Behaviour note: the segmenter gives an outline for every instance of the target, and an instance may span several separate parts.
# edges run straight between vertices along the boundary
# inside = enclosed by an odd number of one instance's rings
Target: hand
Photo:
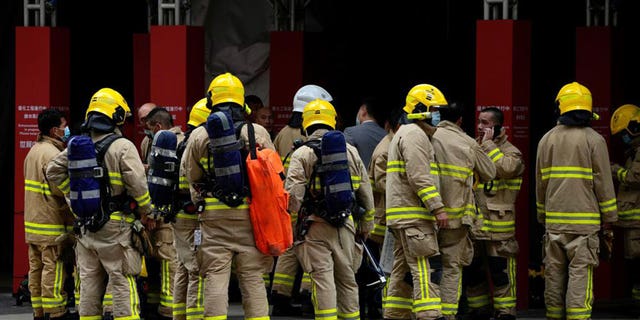
[[[436,223],[438,227],[440,229],[449,227],[448,226],[448,216],[446,212],[445,213],[444,208],[439,208],[434,211],[434,214],[436,218]]]
[[[155,229],[156,225],[156,220],[154,219],[149,218],[145,215],[142,215],[141,220],[141,221],[145,226],[147,230],[151,231]]]
[[[484,129],[484,134],[481,142],[483,143],[487,141],[493,140],[494,132],[494,127],[487,127],[485,128]]]

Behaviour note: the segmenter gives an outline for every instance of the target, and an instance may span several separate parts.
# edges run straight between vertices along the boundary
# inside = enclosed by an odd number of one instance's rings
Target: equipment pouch
[[[426,227],[409,227],[404,230],[404,241],[406,242],[407,254],[412,257],[430,257],[439,253],[437,238],[433,230]]]

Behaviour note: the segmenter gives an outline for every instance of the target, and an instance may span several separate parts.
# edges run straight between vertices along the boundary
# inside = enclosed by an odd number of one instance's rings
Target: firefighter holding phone
[[[518,244],[515,238],[515,202],[521,186],[524,164],[521,152],[507,140],[506,130],[502,128],[504,116],[500,109],[491,107],[481,110],[478,117],[478,142],[483,150],[492,160],[496,167],[496,178],[486,183],[479,183],[474,190],[479,211],[480,217],[472,230],[472,237],[474,241],[474,257],[471,265],[464,268],[463,275],[467,282],[467,299],[472,319],[486,319],[493,318],[501,320],[515,319],[516,311],[516,296],[515,283],[516,257],[518,250]],[[486,272],[480,271],[488,269],[493,285],[493,299],[491,299]]]

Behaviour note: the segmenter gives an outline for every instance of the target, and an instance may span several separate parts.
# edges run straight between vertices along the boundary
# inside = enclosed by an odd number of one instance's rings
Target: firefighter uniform
[[[182,156],[190,135],[193,130],[204,123],[211,111],[206,106],[206,97],[195,103],[190,112],[187,131],[177,149],[177,157],[181,159],[179,179],[179,200],[182,207],[176,216],[176,220],[173,224],[174,244],[177,256],[176,272],[174,276],[173,299],[173,320],[192,320],[203,319],[204,315],[203,297],[204,291],[204,279],[200,277],[196,257],[197,246],[194,241],[197,229],[199,233],[199,224],[195,206],[184,206],[191,201],[189,187],[186,177],[185,166]]]
[[[306,104],[316,99],[322,99],[330,102],[334,99],[325,89],[316,85],[310,84],[302,87],[295,94],[293,100],[293,111],[289,123],[279,131],[274,140],[275,147],[280,156],[283,161],[283,165],[286,173],[289,167],[292,154],[294,150],[296,142],[302,143],[308,140],[302,131],[302,113]],[[295,283],[296,276],[300,269],[300,264],[292,248],[277,258],[271,289],[274,294],[272,297],[274,301],[274,314],[278,314],[281,310],[284,312],[293,310],[283,310],[282,309],[290,309],[290,303],[287,301],[279,301],[279,299],[286,298],[290,300]],[[300,285],[300,292],[307,293],[311,292],[311,280],[308,273],[303,272]],[[292,225],[294,230],[297,222],[297,212],[290,212]],[[305,295],[303,305],[308,302]]]
[[[83,318],[102,317],[106,275],[112,289],[113,305],[113,312],[115,319],[126,317],[130,319],[139,319],[139,304],[135,276],[140,272],[141,262],[141,255],[132,245],[132,232],[131,225],[136,218],[132,215],[126,215],[121,211],[112,212],[109,221],[95,233],[88,231],[78,238],[76,249],[78,269],[81,281],[79,314]],[[134,144],[123,138],[115,140],[105,154],[104,162],[109,174],[113,197],[125,192],[134,198],[139,206],[139,214],[150,213],[150,199],[145,178],[144,169]],[[67,153],[65,149],[50,164],[46,173],[67,195],[70,191],[69,186]],[[106,135],[91,135],[94,142],[103,139]]]
[[[46,135],[40,134],[24,160],[25,195],[24,210],[25,239],[28,245],[29,267],[29,288],[34,317],[41,318],[45,313],[53,317],[62,316],[66,310],[66,293],[63,289],[65,275],[61,255],[64,245],[69,246],[68,241],[62,241],[72,224],[73,219],[63,194],[45,175],[47,164],[65,147],[63,142]]]
[[[228,289],[232,265],[234,263],[242,295],[245,319],[268,319],[269,310],[263,275],[271,270],[273,258],[262,253],[256,248],[247,199],[237,207],[230,207],[208,193],[203,200],[193,184],[205,182],[206,178],[205,173],[214,171],[213,160],[209,152],[210,140],[206,127],[199,127],[192,132],[183,157],[186,178],[192,189],[192,199],[194,203],[205,203],[204,211],[200,215],[201,243],[197,253],[199,272],[205,278],[204,311],[205,319],[226,319],[228,308]],[[245,115],[236,114],[244,105],[244,88],[239,79],[228,72],[216,77],[211,81],[208,92],[208,106],[212,106],[212,111],[225,107],[231,110],[233,119],[237,122]],[[263,148],[275,149],[268,133],[265,128],[257,124],[253,124],[255,134],[256,144]],[[240,130],[239,139],[243,146],[248,149],[248,126],[244,125]]]
[[[311,223],[303,242],[294,248],[305,272],[310,275],[312,287],[312,298],[316,319],[360,319],[360,310],[358,300],[358,287],[355,277],[355,273],[360,265],[362,257],[362,246],[355,243],[356,223],[360,232],[369,233],[373,227],[373,217],[374,209],[372,192],[366,171],[355,147],[347,144],[347,156],[352,183],[358,202],[366,211],[365,215],[359,220],[354,223],[353,219],[348,219],[344,227],[336,228],[312,212],[307,218]],[[310,178],[318,159],[312,148],[308,146],[304,146],[297,149],[291,157],[291,161],[284,188],[291,194],[289,208],[290,212],[299,212],[305,196],[307,182]],[[309,136],[309,140],[320,140],[327,129],[318,129]],[[316,100],[307,105],[306,110],[311,105],[320,101],[330,106],[328,102]]]
[[[377,145],[372,154],[371,161],[368,170],[369,179],[371,183],[375,206],[374,223],[374,227],[371,233],[370,239],[382,246],[384,238],[386,226],[386,217],[385,213],[386,207],[385,197],[386,183],[386,173],[388,157],[388,152],[389,146],[394,134],[389,132]]]
[[[132,245],[132,227],[135,217],[122,211],[115,211],[110,214],[110,220],[97,232],[86,231],[78,238],[76,248],[78,270],[81,281],[79,314],[82,319],[101,319],[103,309],[102,302],[105,291],[106,276],[112,289],[113,303],[113,314],[115,319],[139,319],[139,303],[135,277],[141,271],[141,253]],[[146,215],[151,211],[150,198],[146,181],[144,168],[134,144],[125,138],[115,139],[104,155],[104,165],[109,181],[112,198],[126,193],[137,202],[139,214]],[[116,132],[115,125],[122,125],[130,111],[123,97],[117,92],[108,88],[102,88],[94,94],[87,110],[85,126],[91,129],[91,139],[95,142],[117,133],[100,133],[96,128],[101,128],[101,132],[107,131]],[[68,173],[69,163],[66,150],[56,156],[47,166],[47,177],[64,192],[66,197],[70,196],[70,182]]]
[[[522,182],[522,175],[524,171],[524,164],[521,152],[507,140],[507,135],[503,136],[495,140],[485,140],[481,145],[483,151],[489,156],[496,166],[496,179],[486,183],[477,184],[475,192],[481,215],[472,231],[475,245],[474,257],[471,265],[465,268],[464,276],[468,278],[467,299],[469,307],[472,313],[489,315],[490,304],[489,285],[485,275],[487,266],[493,285],[493,307],[497,319],[507,315],[516,316],[516,255],[518,251],[518,244],[515,238],[515,204]]]
[[[470,264],[473,257],[473,246],[468,231],[475,222],[476,212],[473,190],[474,172],[481,181],[489,181],[495,177],[496,169],[492,161],[483,151],[474,139],[470,137],[457,125],[451,121],[443,120],[438,125],[432,141],[438,168],[437,172],[441,187],[440,191],[450,223],[447,228],[439,230],[438,235],[439,248],[442,255],[443,276],[440,288],[443,315],[449,319],[453,319],[457,313],[462,277],[462,267]]]
[[[228,305],[228,288],[232,262],[235,262],[236,271],[243,296],[243,303],[246,319],[259,319],[263,317],[268,317],[268,306],[262,273],[271,271],[264,267],[272,265],[272,258],[261,253],[255,245],[247,201],[237,207],[229,207],[214,197],[204,199],[206,206],[204,211],[200,215],[200,227],[202,235],[202,243],[197,253],[198,264],[201,276],[205,278],[204,310],[205,318],[226,316]],[[185,164],[185,173],[189,183],[200,182],[204,179],[204,173],[200,165],[206,169],[213,167],[213,163],[209,163],[209,138],[206,128],[200,127],[193,131],[183,157]],[[254,124],[256,143],[268,148],[273,148],[268,132],[261,126]],[[245,125],[241,133],[241,140],[249,141]],[[198,196],[191,194],[195,204],[199,201]]]
[[[432,211],[443,207],[437,180],[430,171],[434,161],[434,152],[429,138],[433,131],[424,131],[422,124],[411,123],[403,125],[398,129],[389,145],[388,154],[386,190],[386,222],[395,238],[394,261],[384,304],[384,319],[410,319],[413,312],[418,320],[441,318],[441,303],[439,287],[441,272],[438,254],[438,245],[434,225],[435,218]],[[408,272],[412,277],[411,284],[406,281]]]
[[[149,234],[153,248],[146,260],[148,270],[149,268],[148,283],[147,303],[151,311],[157,304],[157,311],[159,315],[169,318],[173,317],[172,307],[174,298],[173,295],[174,277],[178,263],[176,249],[174,245],[174,228],[172,224],[161,220],[157,220],[155,228]],[[168,130],[176,135],[178,144],[185,138],[180,126],[175,126]],[[149,145],[148,149],[151,149]]]
[[[611,223],[617,221],[617,207],[607,147],[605,139],[588,125],[565,124],[579,121],[579,112],[588,111],[587,116],[591,116],[591,95],[587,88],[574,82],[563,87],[557,97],[561,115],[557,125],[544,135],[538,144],[536,163],[536,199],[538,221],[545,225],[546,233],[544,238],[545,290],[546,317],[554,319],[590,319],[593,300],[593,271],[598,265],[599,240],[597,233],[601,228],[601,223]]]
[[[620,182],[617,195],[618,215],[619,219],[615,226],[623,228],[624,254],[624,258],[629,260],[631,270],[638,270],[640,267],[640,213],[640,176],[640,138],[635,138],[631,143],[627,158],[624,167],[616,164],[612,165],[612,172],[613,178]],[[632,285],[632,299],[636,305],[640,305],[640,277],[634,271],[631,275]]]
[[[273,142],[278,153],[284,162],[286,156],[293,151],[294,143],[297,139],[298,141],[303,142],[307,140],[307,137],[303,135],[300,128],[295,128],[287,125],[281,129],[274,139]],[[285,168],[288,168],[290,158],[283,163]]]

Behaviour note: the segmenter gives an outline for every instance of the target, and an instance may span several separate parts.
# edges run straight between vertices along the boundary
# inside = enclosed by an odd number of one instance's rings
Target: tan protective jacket
[[[492,180],[496,174],[496,168],[492,161],[484,152],[475,140],[467,135],[459,126],[452,122],[446,120],[439,123],[432,140],[438,169],[437,173],[440,181],[440,191],[449,221],[449,229],[459,228],[463,224],[473,226],[476,218],[476,204],[473,192],[474,175],[477,175],[477,179],[482,182]]]
[[[206,178],[204,169],[214,170],[213,163],[209,163],[209,150],[210,140],[206,128],[202,126],[193,130],[191,134],[182,158],[186,180],[190,185],[192,201],[197,204],[202,201],[206,202],[205,210],[200,216],[201,220],[230,219],[249,219],[248,212],[248,203],[246,198],[244,203],[236,207],[230,207],[225,204],[214,197],[209,197],[203,198],[194,188],[193,183],[204,183]],[[253,123],[257,147],[275,149],[271,141],[270,136],[266,129],[260,125]],[[248,149],[249,145],[248,132],[247,125],[243,125],[239,138],[242,144]],[[248,213],[244,215],[233,215],[239,211]]]
[[[388,149],[394,135],[393,132],[389,132],[378,144],[372,154],[371,161],[369,165],[368,172],[369,179],[371,183],[373,192],[375,208],[374,221],[374,228],[371,234],[373,240],[380,240],[384,238],[386,225],[386,217],[385,213],[386,209],[385,193],[386,189],[386,181],[387,173],[386,173],[388,157]]]
[[[62,193],[55,184],[48,180],[46,176],[46,169],[50,161],[64,149],[64,142],[39,134],[36,142],[29,151],[24,161],[25,196],[24,201],[24,211],[25,239],[27,243],[42,245],[53,245],[57,237],[68,231],[73,225],[73,217]]]
[[[390,143],[388,153],[386,191],[386,221],[388,227],[399,229],[424,225],[425,221],[435,222],[434,210],[444,207],[439,191],[438,178],[432,174],[431,170],[435,165],[435,157],[430,138],[424,130],[415,123],[402,125],[395,134]]]
[[[303,135],[300,128],[294,128],[287,125],[281,129],[276,136],[273,142],[276,150],[283,160],[289,152],[292,152],[295,139],[299,139],[304,142],[308,139]]]
[[[285,182],[285,189],[290,193],[289,210],[292,214],[298,214],[304,199],[307,184],[313,172],[313,168],[317,161],[317,157],[312,148],[308,146],[302,146],[295,150],[291,157],[290,165]],[[347,143],[347,156],[352,183],[358,204],[364,208],[366,212],[360,221],[355,221],[361,232],[369,233],[373,228],[374,205],[370,182],[363,163],[359,156],[356,148]],[[317,140],[322,138],[322,135],[329,130],[319,129],[314,132],[309,138],[309,140]],[[309,220],[321,220],[321,218],[312,214]]]
[[[619,186],[617,195],[618,217],[619,219],[615,225],[625,228],[640,228],[640,139],[634,139],[631,147],[627,154],[628,154],[624,167],[622,167],[616,164],[612,166],[612,173],[613,179],[619,181]]]
[[[496,141],[489,140],[482,143],[481,148],[493,161],[496,168],[496,178],[486,183],[480,183],[476,185],[476,195],[479,204],[485,204],[480,206],[481,214],[477,230],[472,230],[476,239],[495,240],[506,240],[515,237],[515,204],[522,182],[522,177],[525,167],[522,154],[515,146],[508,141],[506,135]]]
[[[138,214],[147,216],[151,211],[151,201],[148,188],[145,170],[135,145],[129,140],[125,138],[121,138],[115,140],[108,149],[104,157],[104,164],[108,172],[110,184],[112,192],[112,196],[118,196],[125,192],[137,202],[138,206]],[[68,169],[67,148],[54,158],[49,164],[47,171],[47,177],[64,192],[65,196],[69,199],[70,191]],[[105,134],[92,132],[91,137],[94,143],[104,138],[109,135],[118,133],[109,133]]]
[[[546,224],[546,230],[551,232],[577,234],[591,234],[598,231],[602,222],[614,222],[618,219],[616,201],[607,147],[605,139],[590,127],[569,126],[558,124],[543,136],[538,146],[535,172],[536,178],[537,217],[539,222]]]

